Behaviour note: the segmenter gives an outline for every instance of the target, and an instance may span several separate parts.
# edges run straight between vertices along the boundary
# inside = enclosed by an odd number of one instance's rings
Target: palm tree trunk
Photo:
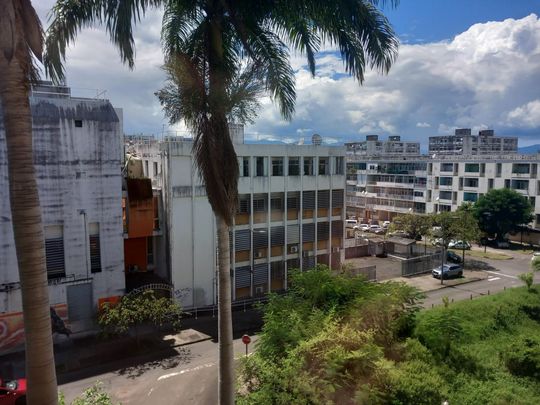
[[[45,251],[40,204],[33,161],[31,109],[29,103],[27,77],[16,57],[0,66],[0,98],[2,102],[4,123],[6,138],[10,200],[15,244],[20,278],[24,321],[26,356],[27,400],[28,404],[56,404],[58,396],[54,360],[47,277],[45,262]]]
[[[219,360],[219,375],[218,379],[219,391],[219,405],[234,405],[234,380],[235,382],[234,367],[233,336],[231,302],[230,252],[229,241],[229,229],[225,221],[221,217],[217,217],[218,245],[218,318]]]

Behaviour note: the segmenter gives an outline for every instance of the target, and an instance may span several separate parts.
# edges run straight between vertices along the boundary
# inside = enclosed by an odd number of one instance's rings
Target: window
[[[505,179],[504,182],[504,187],[506,188],[510,188],[510,181],[509,179]]]
[[[288,160],[288,175],[291,176],[299,176],[300,174],[300,158],[298,157],[289,157]]]
[[[478,187],[479,182],[477,178],[465,178],[464,181],[464,186],[467,187],[474,187],[474,188]]]
[[[89,223],[89,237],[90,259],[90,268],[92,273],[101,272],[102,268],[101,267],[100,240],[99,229],[99,223]]]
[[[511,188],[513,189],[522,190],[526,190],[528,189],[529,181],[527,180],[512,180],[511,183]]]
[[[250,159],[249,157],[243,157],[241,158],[242,160],[241,173],[242,177],[249,177],[250,175],[249,167]]]
[[[304,157],[303,159],[304,169],[304,173],[302,173],[306,176],[311,176],[314,174],[313,169],[313,157]]]
[[[423,197],[424,195],[423,191],[414,191],[414,197]]]
[[[266,211],[266,202],[265,198],[254,198],[253,203],[253,208],[254,212],[262,212]]]
[[[488,179],[488,190],[490,190],[494,188],[494,179]]]
[[[80,128],[82,128],[83,125],[82,120],[76,120],[74,121],[75,127]]]
[[[441,163],[441,166],[440,171],[443,172],[452,172],[453,170],[453,163]]]
[[[464,192],[463,195],[463,200],[469,202],[476,202],[478,198],[478,194],[476,193]]]
[[[465,172],[473,172],[475,173],[480,171],[480,166],[479,164],[467,163],[465,165]]]
[[[250,196],[248,195],[246,196],[241,196],[239,199],[238,209],[238,213],[249,213],[250,211]]]
[[[438,183],[442,186],[452,186],[453,179],[451,178],[453,177],[440,177],[440,183]]]
[[[344,157],[335,157],[335,161],[334,174],[339,175],[343,175],[344,173]]]
[[[318,160],[319,163],[318,168],[318,174],[321,175],[328,175],[329,173],[328,167],[329,159],[328,157],[319,157]]]
[[[501,163],[497,163],[496,166],[496,177],[501,177],[502,169],[502,165]]]
[[[256,176],[260,177],[265,176],[266,176],[266,166],[265,157],[256,157]]]
[[[65,264],[63,232],[63,226],[61,225],[44,226],[45,245],[46,261],[47,277],[50,279],[65,277]]]
[[[281,197],[273,197],[275,198],[271,198],[271,210],[279,210],[279,211],[283,210],[283,201]]]
[[[157,162],[153,162],[153,175],[156,176],[158,175],[158,164]]]
[[[283,157],[272,157],[272,176],[283,176]]]
[[[452,192],[450,191],[440,191],[439,196],[440,199],[443,200],[451,200],[452,198]]]
[[[513,164],[512,171],[512,173],[517,174],[529,174],[530,172],[530,165],[528,164]]]

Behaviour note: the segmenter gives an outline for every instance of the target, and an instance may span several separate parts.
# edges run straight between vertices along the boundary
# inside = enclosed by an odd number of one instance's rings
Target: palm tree
[[[286,119],[292,118],[295,104],[295,90],[294,73],[289,61],[289,48],[305,53],[312,76],[316,71],[315,56],[323,43],[337,46],[344,62],[346,71],[363,83],[366,64],[386,73],[396,57],[398,44],[393,31],[387,20],[377,7],[378,0],[130,0],[80,2],[59,0],[53,9],[53,20],[48,30],[46,68],[53,78],[61,78],[63,74],[61,63],[65,56],[66,46],[74,40],[79,29],[94,23],[103,23],[113,42],[119,47],[122,60],[132,67],[134,63],[134,43],[132,26],[149,7],[163,5],[165,10],[162,28],[162,44],[166,60],[173,57],[180,60],[192,81],[190,88],[195,96],[191,102],[197,107],[196,114],[188,117],[187,123],[195,135],[194,155],[206,186],[208,198],[216,217],[218,232],[219,272],[218,304],[219,308],[219,404],[234,404],[234,376],[232,338],[229,233],[237,203],[237,182],[239,171],[235,151],[229,135],[226,106],[227,89],[241,61],[247,57],[264,72],[265,88],[278,105],[282,116]]]
[[[36,70],[33,65],[33,56],[42,60],[43,34],[41,24],[30,0],[8,0],[0,2],[0,96],[6,140],[10,199],[14,238],[20,279],[23,309],[26,353],[27,400],[29,404],[57,404],[57,391],[46,268],[44,240],[40,205],[33,161],[32,136],[32,123],[29,96],[30,81],[37,78]]]

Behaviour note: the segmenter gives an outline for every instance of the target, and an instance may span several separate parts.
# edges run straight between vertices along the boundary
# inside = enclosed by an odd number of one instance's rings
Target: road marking
[[[487,273],[493,274],[499,276],[515,279],[518,279],[518,277],[502,273],[498,272],[497,272],[486,270]]]
[[[498,277],[489,277],[488,280],[489,282],[499,280],[502,278]]]
[[[181,375],[188,372],[197,371],[202,369],[211,367],[216,365],[215,361],[212,363],[208,363],[203,365],[188,369],[183,370],[176,372],[171,373],[158,377],[157,381],[163,380],[176,376]]]

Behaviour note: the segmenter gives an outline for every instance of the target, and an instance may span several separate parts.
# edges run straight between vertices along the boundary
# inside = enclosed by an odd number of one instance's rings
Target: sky
[[[362,87],[346,74],[339,54],[328,45],[317,57],[317,73],[314,77],[308,72],[304,56],[291,54],[291,62],[295,71],[297,96],[295,116],[291,122],[284,121],[270,98],[264,98],[256,123],[245,127],[246,140],[251,141],[268,141],[297,142],[304,138],[307,144],[314,133],[320,134],[327,145],[365,139],[366,134],[378,134],[384,139],[389,135],[401,135],[404,140],[420,141],[424,150],[429,136],[452,134],[455,128],[494,129],[496,134],[519,137],[519,147],[540,143],[540,0],[455,0],[451,1],[417,0],[401,0],[397,8],[392,9],[387,6],[383,9],[400,40],[398,57],[387,76],[368,70]],[[118,53],[101,27],[83,29],[67,53],[67,82],[74,95],[92,97],[104,91],[114,106],[124,109],[124,133],[129,134],[168,134],[188,135],[183,125],[169,125],[154,93],[164,86],[163,59],[160,45],[161,11],[149,12],[135,30],[137,52],[134,71],[121,64]],[[34,0],[33,3],[46,28],[48,12],[54,0]]]

